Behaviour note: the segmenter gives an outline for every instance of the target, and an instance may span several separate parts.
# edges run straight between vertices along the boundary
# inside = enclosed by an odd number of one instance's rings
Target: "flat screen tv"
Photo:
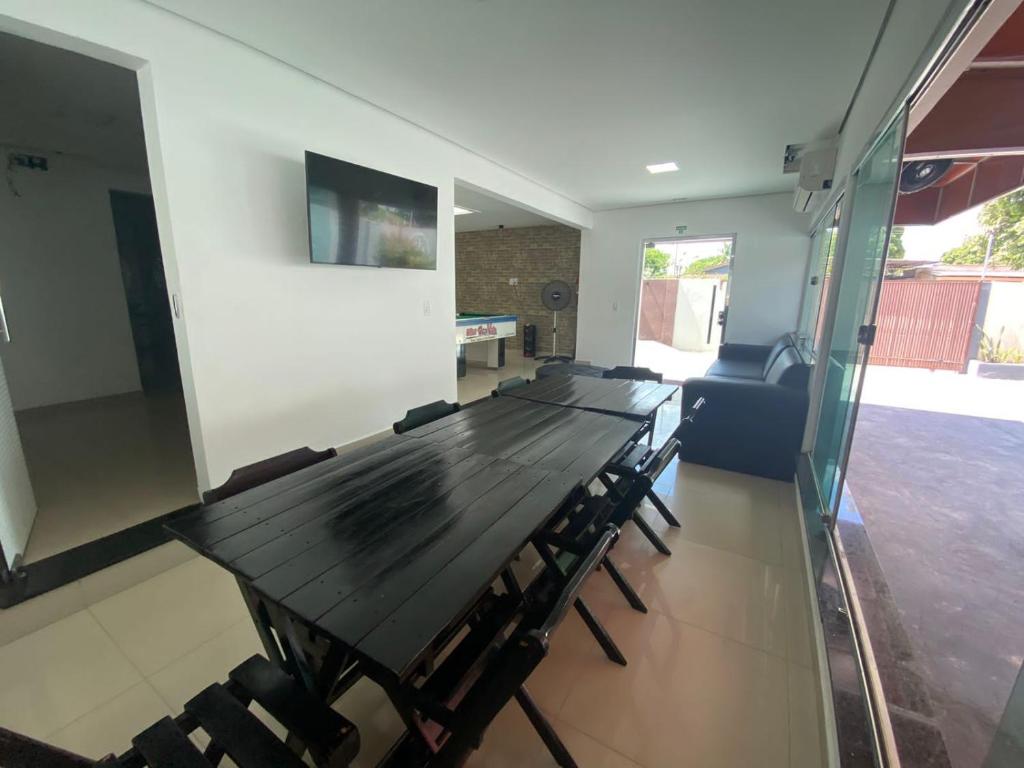
[[[305,156],[310,256],[313,263],[436,270],[437,237],[437,188],[354,164],[306,151]]]

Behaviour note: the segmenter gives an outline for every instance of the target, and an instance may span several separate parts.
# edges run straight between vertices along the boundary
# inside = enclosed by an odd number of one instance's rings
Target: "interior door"
[[[37,509],[6,379],[0,357],[0,574],[16,565],[15,559],[24,554]],[[10,339],[6,318],[0,305],[0,343],[8,343]]]
[[[123,280],[142,387],[146,394],[183,391],[153,200],[149,195],[111,190],[110,199]]]
[[[838,498],[852,435],[863,372],[872,338],[873,325],[894,209],[896,192],[901,166],[906,120],[904,111],[886,131],[856,172],[852,209],[846,212],[851,218],[838,282],[833,278],[830,290],[838,291],[827,355],[822,362],[826,367],[820,412],[812,455],[815,472],[826,506],[832,510]]]

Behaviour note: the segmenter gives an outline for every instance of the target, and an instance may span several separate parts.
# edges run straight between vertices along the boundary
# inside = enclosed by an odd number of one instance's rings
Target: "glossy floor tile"
[[[179,395],[148,397],[140,392],[24,410],[16,415],[38,509],[24,558],[28,564],[194,503],[199,498],[183,398]]]
[[[500,381],[517,376],[534,380],[536,368],[544,364],[542,360],[535,358],[524,358],[519,350],[508,350],[506,357],[506,364],[504,368],[492,370],[474,365],[468,366],[466,376],[458,379],[458,401],[464,404],[490,395]]]
[[[151,675],[182,656],[188,651],[211,639],[249,615],[233,576],[209,560],[195,558],[138,585],[92,605],[89,610],[124,652],[143,674]]]
[[[800,546],[792,486],[702,467],[676,465],[663,476],[664,497],[681,518],[682,529],[670,529],[648,504],[643,513],[674,551],[670,558],[657,553],[633,524],[627,524],[612,556],[650,607],[646,615],[630,609],[605,572],[594,573],[582,594],[629,660],[625,668],[608,661],[576,612],[571,612],[555,634],[549,654],[526,684],[581,766],[598,768],[757,767],[776,768],[821,765],[820,712],[802,565],[794,560]],[[93,757],[126,748],[129,737],[165,714],[181,712],[184,702],[261,648],[232,577],[211,563],[168,550],[134,569],[102,575],[35,613],[41,622],[59,608],[82,607],[70,615],[0,647],[0,724]],[[381,688],[363,679],[334,705],[359,726],[362,748],[354,768],[373,767],[402,733],[403,724]],[[468,765],[501,768],[556,765],[514,701],[495,719]],[[160,571],[140,583],[115,591],[151,569]],[[528,573],[534,560],[525,557],[517,566]],[[670,409],[659,431],[672,429]],[[206,736],[197,731],[193,739],[202,746]]]

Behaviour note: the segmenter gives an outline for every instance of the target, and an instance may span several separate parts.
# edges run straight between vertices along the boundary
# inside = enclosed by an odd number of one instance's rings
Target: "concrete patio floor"
[[[1019,670],[1024,650],[1024,585],[1020,578],[1024,539],[1024,477],[1019,468],[1024,449],[1024,382],[995,381],[944,372],[871,366],[868,371],[846,480],[871,545],[850,551],[851,561],[873,550],[877,565],[855,567],[858,589],[877,603],[865,608],[889,703],[934,723],[942,735],[949,761],[919,748],[901,749],[904,766],[981,767]],[[875,567],[885,584],[860,582]],[[840,525],[859,525],[855,518]]]
[[[697,352],[680,350],[660,342],[645,340],[637,340],[634,365],[644,367],[663,374],[665,380],[680,383],[689,378],[703,376],[709,367],[717,357],[717,349]]]

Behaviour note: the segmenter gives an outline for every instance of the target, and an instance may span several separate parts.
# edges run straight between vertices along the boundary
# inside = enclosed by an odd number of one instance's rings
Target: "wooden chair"
[[[403,419],[393,424],[393,429],[396,434],[401,434],[459,411],[461,407],[458,402],[450,403],[443,400],[439,400],[409,410]]]
[[[671,556],[669,548],[637,511],[644,498],[650,501],[669,525],[678,528],[680,523],[652,488],[655,482],[679,452],[681,444],[680,439],[685,426],[697,419],[706,401],[702,398],[695,402],[691,412],[681,421],[680,425],[657,451],[637,441],[630,441],[602,471],[599,478],[618,508],[609,519],[620,527],[631,519],[660,553]]]
[[[570,511],[552,524],[539,538],[559,552],[558,559],[571,558],[585,553],[593,546],[594,540],[609,523],[616,507],[609,495],[597,496],[587,494],[579,503],[572,504]],[[613,562],[609,553],[601,563],[601,567],[609,576],[626,599],[630,606],[641,613],[647,613],[648,609],[633,587]]]
[[[602,373],[602,379],[617,379],[663,383],[663,375],[646,367],[624,366],[617,366]],[[645,425],[644,433],[648,435],[648,445],[653,445],[653,441],[656,424],[657,412],[655,411],[649,424]]]
[[[359,750],[359,733],[354,725],[311,694],[295,680],[261,656],[253,656],[230,673],[228,682],[209,686],[185,704],[185,712],[176,718],[164,717],[132,739],[133,747],[119,756],[111,755],[95,761],[0,728],[0,766],[7,768],[85,768],[95,766],[126,768],[214,768],[226,755],[240,768],[306,768],[301,756],[307,749],[315,765],[325,768],[346,768]],[[294,749],[280,740],[248,707],[254,700],[288,730]],[[187,735],[201,728],[209,738],[209,744],[202,752]]]
[[[496,396],[521,387],[526,386],[530,383],[529,380],[519,376],[516,376],[499,382],[495,390],[492,391],[492,396]]]
[[[585,555],[577,559],[568,572],[550,566],[521,593],[513,586],[506,595],[489,594],[469,624],[470,629],[419,688],[418,700],[425,717],[420,727],[431,732],[429,738],[438,748],[429,754],[417,751],[419,742],[407,737],[379,764],[388,768],[454,768],[463,764],[482,741],[484,732],[503,707],[514,697],[560,767],[575,768],[577,764],[525,687],[525,681],[548,653],[552,636],[570,609],[579,603],[579,594],[586,579],[601,563],[619,534],[615,526],[607,526]]]
[[[209,505],[320,462],[337,456],[337,449],[331,448],[317,452],[306,446],[234,470],[224,484],[203,493],[203,502]]]

